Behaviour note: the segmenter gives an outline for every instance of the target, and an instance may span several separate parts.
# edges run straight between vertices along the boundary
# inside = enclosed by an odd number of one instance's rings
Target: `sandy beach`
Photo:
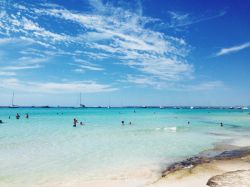
[[[210,178],[216,175],[220,175],[227,172],[241,170],[249,170],[250,168],[250,155],[249,155],[245,157],[228,160],[224,160],[214,161],[210,163],[207,163],[199,165],[193,168],[174,172],[174,173],[170,174],[164,178],[163,178],[151,185],[148,186],[152,187],[161,187],[165,186],[174,187],[191,187],[196,186],[203,187],[207,187],[207,183]],[[236,185],[239,186],[241,185]]]
[[[171,172],[164,177],[160,177],[151,183],[145,182],[145,176],[152,177],[150,173],[146,171],[142,171],[141,175],[144,177],[135,177],[131,179],[126,178],[122,179],[108,179],[89,181],[84,181],[78,180],[67,182],[62,182],[54,184],[42,185],[43,186],[60,186],[67,187],[71,186],[76,187],[82,186],[95,187],[154,187],[195,187],[193,186],[202,187],[208,187],[208,181],[213,177],[219,175],[219,185],[210,185],[213,187],[219,186],[217,187],[235,187],[233,186],[241,187],[245,187],[249,186],[250,176],[248,175],[250,168],[250,156],[249,152],[250,148],[246,147],[234,149],[233,151],[229,149],[235,146],[227,146],[219,146],[212,150],[208,150],[205,154],[211,153],[211,151],[219,151],[222,147],[227,149],[226,153],[231,155],[228,155],[223,158],[222,157],[216,160],[217,156],[211,157],[211,160],[206,163],[199,163],[193,167],[189,167],[178,169],[175,171]],[[229,173],[231,175],[229,180],[222,174]],[[227,185],[224,185],[223,182],[220,184],[224,177],[225,178]],[[198,155],[205,155],[202,153]],[[243,148],[244,152],[241,152]],[[215,181],[218,179],[216,177]]]
[[[141,187],[191,187],[197,186],[202,187],[208,187],[207,183],[210,178],[216,175],[220,175],[227,172],[241,170],[250,170],[250,155],[244,158],[240,158],[229,160],[222,160],[204,164],[197,166],[194,168],[178,171],[168,175],[168,176],[156,181],[151,184],[145,184],[143,179],[136,179],[130,180],[126,179],[122,180],[106,180],[82,182],[78,181],[67,183],[60,183],[52,185],[54,186],[62,186],[66,187],[70,186],[77,187],[81,186],[96,187]],[[240,185],[237,186],[240,187]]]

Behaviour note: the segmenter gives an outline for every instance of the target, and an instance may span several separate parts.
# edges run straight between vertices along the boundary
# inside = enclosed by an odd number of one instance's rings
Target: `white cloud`
[[[6,66],[2,66],[1,69],[4,70],[12,71],[19,70],[36,69],[42,67],[41,64],[48,61],[48,59],[47,57],[43,58],[33,58],[24,56],[22,57],[21,57],[13,62],[12,65]]]
[[[168,11],[168,13],[170,17],[171,20],[169,25],[168,26],[168,27],[173,28],[183,27],[188,26],[194,24],[200,23],[201,22],[206,21],[217,18],[224,16],[227,13],[225,12],[227,11],[223,10],[219,12],[211,15],[211,14],[206,13],[206,14],[199,16],[194,16],[188,13],[179,12],[175,11]]]
[[[118,90],[110,85],[102,84],[97,83],[93,81],[87,81],[57,82],[24,82],[14,78],[9,78],[11,79],[1,79],[0,82],[1,88],[5,89],[9,89],[19,91],[29,92],[36,93],[34,92],[43,93],[74,93],[79,92],[90,93],[105,92],[109,92]]]
[[[17,74],[15,72],[5,71],[0,71],[0,76],[15,76]]]
[[[176,82],[177,83],[170,82],[172,83],[167,82],[163,82],[159,81],[157,77],[141,76],[127,75],[127,76],[126,80],[121,80],[121,82],[128,82],[144,87],[149,87],[157,89],[163,89],[179,91],[205,91],[212,90],[220,88],[225,88],[225,86],[223,82],[221,81],[212,81],[202,82],[194,84],[187,84]]]
[[[87,65],[79,65],[78,67],[82,69],[84,69],[96,71],[103,71],[103,68],[96,67]]]
[[[220,56],[232,53],[237,52],[246,48],[250,47],[250,42],[249,42],[239,45],[227,48],[222,48],[218,53],[217,51],[216,56]]]
[[[185,77],[189,77],[193,70],[193,67],[186,62],[185,58],[189,50],[188,46],[182,38],[178,38],[172,37],[145,27],[146,23],[155,21],[153,19],[136,14],[119,8],[115,8],[110,5],[106,6],[102,4],[105,8],[106,11],[99,14],[88,14],[72,12],[63,8],[59,9],[54,8],[52,9],[35,10],[37,14],[53,16],[65,21],[71,21],[85,29],[85,33],[77,36],[77,41],[84,40],[87,47],[97,51],[97,52],[93,54],[89,51],[83,52],[87,55],[91,55],[89,57],[98,59],[100,52],[103,54],[101,58],[114,58],[118,62],[138,70],[142,73],[150,74],[154,76],[159,76],[160,79],[165,80],[178,80]]]
[[[7,70],[19,70],[32,69],[36,69],[41,67],[42,66],[35,64],[37,65],[23,66],[25,65],[17,66],[5,66],[0,69]]]
[[[225,88],[225,86],[223,82],[221,81],[206,81],[208,82],[197,83],[199,84],[187,85],[180,85],[180,89],[184,90],[197,91],[201,91],[212,90],[220,88]]]
[[[127,75],[127,79],[126,80],[122,80],[122,82],[127,82],[135,84],[143,87],[147,87],[150,86],[151,88],[162,89],[160,88],[165,88],[167,87],[166,83],[164,83],[160,81],[155,78],[147,76],[138,76],[130,75],[131,74]]]
[[[21,15],[13,13],[11,14],[7,13],[3,14],[1,23],[4,27],[0,27],[0,31],[7,34],[6,36],[14,35],[37,44],[44,47],[52,49],[54,54],[50,54],[51,56],[60,55],[64,56],[67,55],[86,59],[90,63],[79,63],[74,70],[78,72],[87,70],[96,71],[102,71],[106,68],[100,67],[100,62],[106,59],[110,63],[117,66],[124,66],[134,69],[139,76],[151,76],[162,82],[169,81],[167,82],[191,79],[193,72],[193,66],[188,63],[186,59],[190,48],[184,39],[180,37],[174,37],[165,33],[157,31],[148,26],[159,22],[159,20],[149,17],[142,16],[142,8],[140,3],[138,3],[138,11],[126,10],[120,7],[115,7],[111,4],[105,4],[98,0],[90,0],[89,3],[92,7],[94,11],[84,12],[73,11],[54,4],[43,4],[41,8],[28,7],[23,4],[20,6],[16,5],[17,12],[21,12]],[[73,34],[70,30],[57,30],[64,23],[77,28]],[[24,64],[17,67],[16,70],[21,68],[38,67],[41,63],[27,64],[23,61]],[[46,28],[41,26],[40,20],[45,20],[53,20],[54,25],[44,24]],[[21,54],[28,55],[27,51],[23,50]],[[41,57],[49,53],[40,52]],[[31,51],[34,53],[39,54],[37,51]],[[32,16],[37,18],[33,20]],[[185,19],[179,17],[178,19]]]
[[[77,66],[77,69],[74,69],[75,72],[84,72],[86,70],[99,71],[103,71],[104,69],[100,67],[99,67],[96,65],[85,60],[80,59],[76,58],[73,58],[75,63],[71,63],[71,65]]]

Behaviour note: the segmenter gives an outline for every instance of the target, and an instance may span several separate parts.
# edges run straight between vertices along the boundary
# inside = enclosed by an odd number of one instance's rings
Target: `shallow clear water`
[[[119,108],[102,109],[94,108],[71,109],[69,108],[51,108],[47,109],[37,108],[2,108],[0,111],[0,117],[5,123],[0,125],[0,186],[16,186],[43,185],[69,178],[77,178],[80,180],[91,180],[111,178],[118,178],[145,177],[149,178],[158,174],[168,164],[198,153],[202,151],[213,147],[214,143],[222,141],[228,141],[231,139],[238,139],[249,135],[250,129],[250,119],[249,110],[213,110],[167,109],[137,109]],[[79,121],[83,121],[86,125],[73,128],[73,118],[76,117]],[[14,119],[17,112],[22,115],[19,120]],[[30,117],[28,120],[24,118],[24,113],[29,113]],[[220,127],[219,122],[224,122],[224,127]],[[125,126],[121,125],[121,120],[125,120]],[[190,120],[190,125],[186,124]],[[127,124],[131,121],[132,125]],[[11,115],[11,119],[7,118]]]

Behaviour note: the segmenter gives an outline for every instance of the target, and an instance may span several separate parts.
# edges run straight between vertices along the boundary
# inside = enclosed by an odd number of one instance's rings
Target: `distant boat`
[[[50,106],[41,106],[41,108],[50,108]]]
[[[242,107],[243,110],[248,110],[250,108],[246,107]]]
[[[191,105],[190,109],[194,109],[193,105],[192,107]]]
[[[85,108],[86,107],[83,103],[82,105],[82,94],[80,92],[80,104],[79,104],[81,108]]]
[[[12,103],[10,107],[11,108],[18,108],[20,106],[14,105],[14,95],[15,97],[14,92],[13,90],[12,99]]]

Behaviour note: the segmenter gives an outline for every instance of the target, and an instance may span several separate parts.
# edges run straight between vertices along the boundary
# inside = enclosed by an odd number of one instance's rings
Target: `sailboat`
[[[12,99],[12,103],[10,107],[11,108],[18,108],[18,106],[16,105],[14,105],[14,95],[15,97],[14,92],[13,90]]]
[[[83,103],[82,105],[82,94],[80,92],[80,106],[81,108],[85,108],[86,107]]]

